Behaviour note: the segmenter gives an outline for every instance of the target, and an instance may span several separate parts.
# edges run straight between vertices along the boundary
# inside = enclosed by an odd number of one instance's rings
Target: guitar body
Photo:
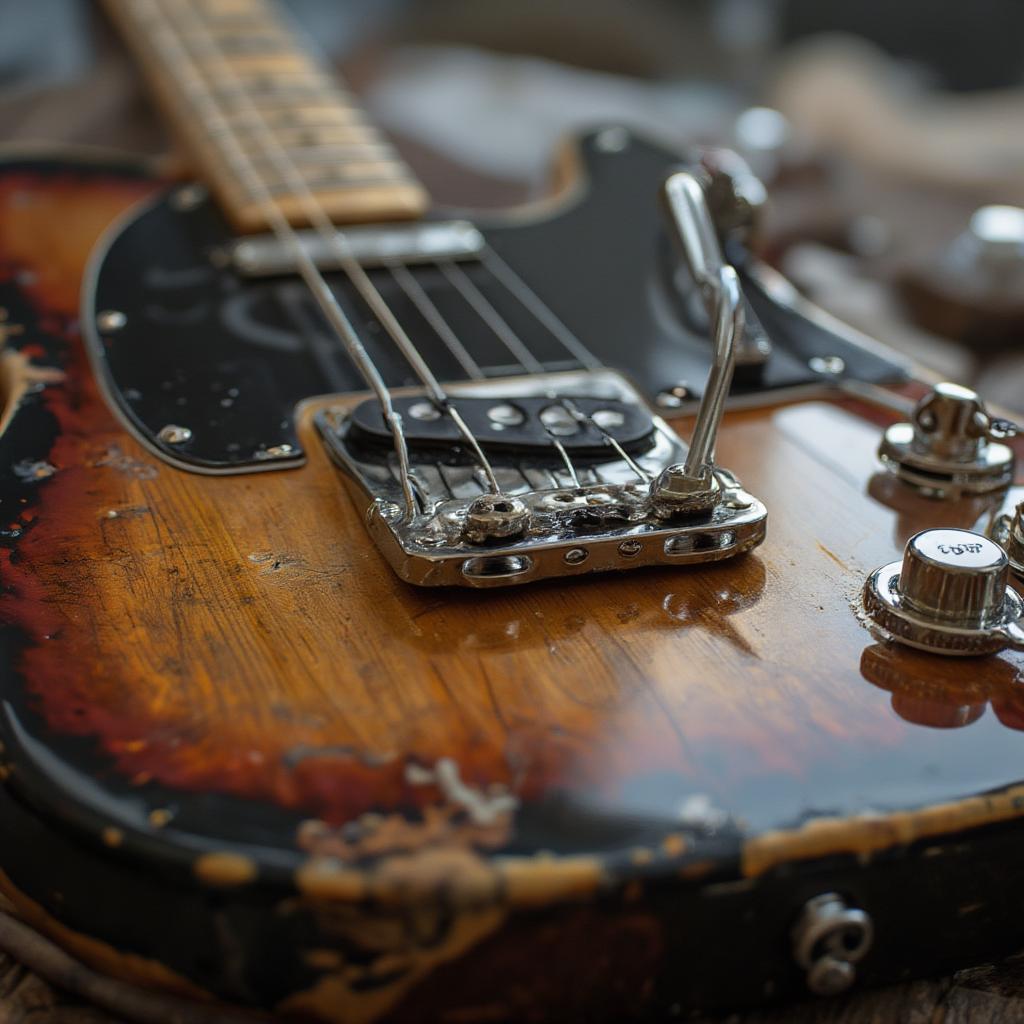
[[[0,454],[0,683],[4,776],[0,797],[2,890],[30,923],[102,973],[187,996],[283,1010],[324,1020],[610,1020],[790,997],[806,991],[805,971],[794,963],[791,930],[807,900],[834,891],[872,915],[875,935],[857,977],[869,985],[1006,955],[1019,944],[1015,892],[1024,891],[1021,656],[948,660],[875,642],[852,609],[869,570],[897,558],[907,537],[927,525],[973,525],[987,509],[983,501],[928,502],[882,475],[873,455],[886,414],[849,401],[818,398],[726,414],[717,454],[770,509],[769,539],[757,551],[720,564],[589,576],[493,591],[416,589],[396,579],[377,550],[311,422],[323,399],[304,403],[294,429],[305,463],[273,472],[205,476],[164,462],[115,416],[88,361],[77,320],[83,268],[101,232],[128,208],[167,187],[130,166],[14,158],[0,169],[0,306],[4,306]],[[544,249],[543,217],[499,231],[533,232]]]

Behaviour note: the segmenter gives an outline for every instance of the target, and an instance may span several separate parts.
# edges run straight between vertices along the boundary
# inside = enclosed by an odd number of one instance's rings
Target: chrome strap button
[[[869,576],[863,591],[863,609],[870,621],[890,639],[925,650],[952,655],[976,655],[993,653],[1009,646],[1024,647],[1024,631],[1020,621],[1024,612],[1024,602],[1009,585],[1009,562],[1003,549],[987,537],[970,531],[955,529],[930,529],[917,534],[908,541],[902,561],[882,566]]]

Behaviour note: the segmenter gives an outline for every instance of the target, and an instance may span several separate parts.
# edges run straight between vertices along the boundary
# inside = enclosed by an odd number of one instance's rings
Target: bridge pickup
[[[477,258],[485,246],[483,235],[467,220],[442,221],[348,227],[332,239],[312,230],[298,231],[301,246],[320,270],[339,269],[339,251],[347,252],[363,267],[378,267],[390,263],[413,264]],[[246,277],[262,277],[294,273],[297,269],[290,249],[273,235],[261,235],[241,239],[230,246],[231,261],[237,272]]]
[[[606,457],[614,442],[629,454],[639,454],[649,449],[655,427],[651,415],[641,406],[601,397],[574,397],[570,400],[541,395],[499,399],[462,397],[452,403],[470,429],[487,451],[556,456],[555,439],[570,456],[583,458]],[[463,442],[455,421],[439,407],[421,396],[395,399],[395,409],[401,415],[408,446],[412,449],[451,448]],[[377,400],[366,400],[353,411],[351,419],[352,441],[362,440],[390,447],[393,441]]]

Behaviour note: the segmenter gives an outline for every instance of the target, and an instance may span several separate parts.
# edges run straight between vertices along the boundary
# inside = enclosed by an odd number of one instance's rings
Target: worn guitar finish
[[[879,472],[873,455],[883,417],[868,408],[818,400],[726,415],[718,454],[771,509],[769,540],[755,553],[721,565],[574,579],[504,592],[427,592],[398,583],[372,545],[310,423],[319,403],[305,406],[297,430],[308,461],[296,470],[219,478],[187,473],[159,461],[126,433],[100,395],[77,332],[78,288],[87,253],[109,220],[159,186],[128,166],[11,161],[0,175],[3,432],[0,436],[0,673],[5,785],[0,793],[3,887],[29,921],[105,972],[190,995],[272,1007],[331,1020],[617,1019],[800,994],[805,977],[793,963],[789,931],[807,898],[836,890],[874,916],[876,940],[857,973],[868,984],[1010,953],[1020,941],[1012,892],[1022,884],[1021,656],[951,661],[876,644],[851,609],[867,571],[896,557],[908,535],[927,525],[972,525],[987,509],[979,499],[943,504],[916,498]]]

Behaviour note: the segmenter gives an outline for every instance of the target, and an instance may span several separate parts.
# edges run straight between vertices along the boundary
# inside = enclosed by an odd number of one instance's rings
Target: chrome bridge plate
[[[639,408],[651,421],[648,447],[627,460],[610,444],[606,453],[567,465],[555,443],[528,446],[519,451],[488,449],[487,437],[479,437],[503,494],[522,503],[528,512],[528,526],[516,536],[480,541],[471,540],[466,517],[474,500],[488,493],[487,480],[464,447],[429,450],[410,448],[410,475],[418,503],[411,516],[405,506],[397,457],[390,446],[370,443],[354,424],[353,413],[366,396],[347,396],[321,409],[314,418],[331,458],[341,468],[355,500],[365,506],[368,531],[400,578],[417,585],[503,586],[550,578],[655,565],[683,565],[727,559],[752,549],[764,540],[767,514],[763,504],[745,491],[729,471],[715,467],[718,499],[709,510],[671,514],[652,499],[650,483],[667,467],[684,462],[688,447],[619,374],[609,371],[499,379],[450,386],[448,393],[456,407],[460,397],[492,399],[499,410],[527,398],[602,399]],[[496,416],[493,431],[500,433],[502,416]]]

